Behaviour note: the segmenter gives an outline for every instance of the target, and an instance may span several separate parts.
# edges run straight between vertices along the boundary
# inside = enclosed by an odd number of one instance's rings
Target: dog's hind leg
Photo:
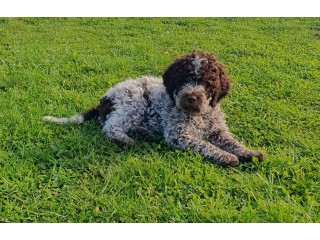
[[[105,126],[102,130],[106,135],[107,139],[110,139],[114,141],[118,146],[123,147],[132,147],[134,143],[134,140],[127,135],[121,128],[114,126],[113,126],[111,130],[108,126],[109,125],[105,125]]]
[[[120,146],[125,146],[129,147],[133,146],[134,142],[134,140],[126,134],[131,133],[131,129],[134,129],[140,125],[142,118],[142,116],[135,110],[130,109],[132,110],[126,111],[119,110],[121,111],[115,111],[111,114],[110,114],[105,122],[102,130],[106,135],[107,139],[110,139],[114,141]]]

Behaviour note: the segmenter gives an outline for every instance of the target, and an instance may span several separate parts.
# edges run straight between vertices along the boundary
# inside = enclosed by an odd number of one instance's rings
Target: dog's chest
[[[199,138],[203,138],[211,127],[210,124],[210,120],[207,116],[203,116],[199,115],[201,116],[194,116],[187,118],[187,120],[185,122],[185,127],[184,125],[186,132],[187,132],[194,136]]]

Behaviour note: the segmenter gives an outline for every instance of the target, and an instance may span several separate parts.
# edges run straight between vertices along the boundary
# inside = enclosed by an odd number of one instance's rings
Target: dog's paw
[[[226,156],[224,160],[226,165],[232,167],[234,167],[238,165],[239,163],[239,162],[238,158],[234,155],[228,155],[230,156]]]
[[[258,160],[260,162],[264,161],[265,158],[265,154],[263,152],[259,151],[254,151],[254,158],[255,156]]]
[[[234,167],[238,165],[239,163],[238,157],[232,154],[226,153],[217,158],[213,158],[212,161],[217,164],[224,167]]]
[[[263,152],[251,150],[248,150],[244,152],[239,154],[238,156],[240,161],[243,162],[247,162],[252,161],[253,157],[257,158],[259,162],[265,161],[264,160],[265,156]]]

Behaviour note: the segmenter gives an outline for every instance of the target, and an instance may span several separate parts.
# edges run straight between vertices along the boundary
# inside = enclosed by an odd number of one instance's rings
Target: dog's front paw
[[[226,153],[220,156],[221,157],[216,158],[208,159],[219,165],[225,167],[234,167],[238,165],[239,163],[238,157],[232,154]]]
[[[259,151],[254,151],[254,158],[255,156],[258,160],[260,162],[264,161],[265,158],[265,154],[263,152]]]
[[[256,157],[260,163],[261,162],[265,160],[264,159],[265,157],[263,152],[251,150],[247,150],[239,154],[238,155],[239,159],[241,162],[245,162],[252,161],[253,157]]]

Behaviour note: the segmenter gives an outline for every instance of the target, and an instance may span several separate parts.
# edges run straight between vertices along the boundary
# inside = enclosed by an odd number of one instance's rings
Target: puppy
[[[47,116],[42,119],[59,124],[71,122],[80,123],[94,118],[98,119],[107,138],[113,140],[120,146],[131,147],[134,143],[133,136],[149,141],[153,139],[153,133],[157,132],[162,134],[167,143],[181,149],[190,148],[210,161],[223,166],[237,166],[240,161],[250,161],[255,156],[260,162],[265,158],[262,152],[248,149],[242,144],[233,139],[224,120],[224,116],[220,109],[220,101],[230,92],[231,84],[224,65],[217,61],[213,55],[202,51],[195,51],[177,58],[167,68],[161,78],[147,76],[133,80],[127,80],[116,85],[107,91],[100,101],[99,105],[69,118],[59,118]]]

